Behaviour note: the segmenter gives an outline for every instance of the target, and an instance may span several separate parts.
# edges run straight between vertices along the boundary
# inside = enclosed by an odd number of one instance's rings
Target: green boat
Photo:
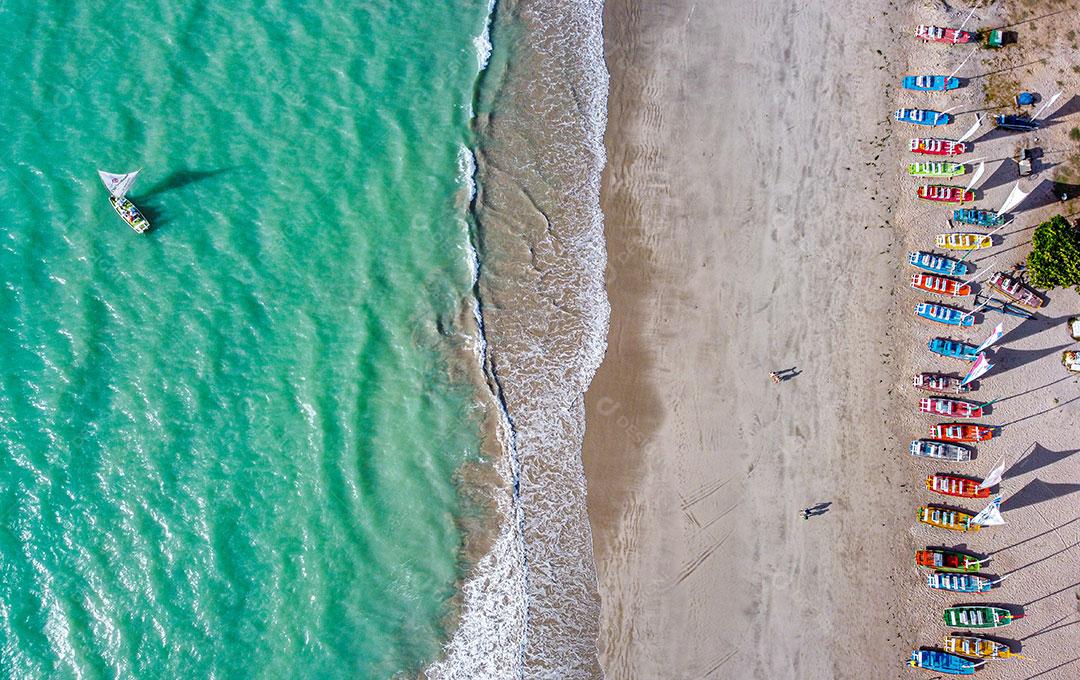
[[[960,628],[970,628],[983,629],[996,628],[1008,625],[1015,619],[1022,618],[1022,615],[1015,615],[1003,608],[984,606],[960,606],[944,609],[944,620],[948,626]]]
[[[965,174],[966,170],[964,163],[948,162],[922,162],[909,164],[907,170],[910,175],[917,177],[923,177],[944,178],[957,177]]]

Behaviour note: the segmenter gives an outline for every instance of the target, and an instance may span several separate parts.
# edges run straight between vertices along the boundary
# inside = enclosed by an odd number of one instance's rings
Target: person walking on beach
[[[777,372],[771,372],[770,377],[774,383],[778,384],[782,382],[781,375]]]

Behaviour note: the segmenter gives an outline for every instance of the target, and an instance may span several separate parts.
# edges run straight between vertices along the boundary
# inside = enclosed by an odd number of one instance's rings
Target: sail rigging
[[[119,198],[123,197],[129,191],[141,169],[127,173],[111,173],[98,170],[99,177],[112,196]]]
[[[1001,482],[1006,468],[1005,458],[1003,457],[999,464],[993,468],[983,481],[979,484],[977,488],[982,489],[988,489]]]

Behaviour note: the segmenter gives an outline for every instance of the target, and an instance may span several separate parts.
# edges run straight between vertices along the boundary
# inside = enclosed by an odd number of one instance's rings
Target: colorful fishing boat
[[[975,34],[955,28],[941,27],[929,25],[919,25],[916,31],[915,37],[926,42],[938,42],[952,44],[960,44],[973,42],[976,38]]]
[[[1043,305],[1043,300],[1039,295],[1023,284],[1021,280],[1009,276],[1003,272],[997,272],[987,281],[989,285],[1018,304],[1037,309]]]
[[[904,77],[902,81],[902,87],[906,89],[918,91],[946,91],[958,88],[961,85],[959,79],[955,77],[939,75],[910,75]]]
[[[965,275],[969,270],[969,263],[963,262],[930,252],[916,251],[908,254],[909,264],[932,273],[944,275]]]
[[[909,448],[910,454],[915,457],[961,462],[971,461],[973,455],[972,451],[966,447],[951,443],[922,439],[912,441]]]
[[[899,122],[904,122],[917,125],[926,126],[938,126],[950,124],[952,119],[949,114],[928,109],[908,108],[901,108],[894,111],[894,119]]]
[[[936,473],[926,477],[926,490],[944,495],[963,498],[988,498],[991,490],[979,488],[979,483],[975,480],[960,476],[943,473]]]
[[[940,295],[955,296],[966,296],[972,293],[971,286],[959,280],[947,277],[923,273],[912,274],[911,287]]]
[[[967,171],[964,163],[934,161],[929,162],[913,163],[907,166],[907,173],[915,177],[948,178],[961,176]]]
[[[141,234],[150,230],[150,223],[134,204],[126,197],[126,193],[130,190],[140,170],[127,173],[111,173],[98,170],[99,177],[110,193],[109,200],[116,213],[135,231]]]
[[[937,304],[923,302],[916,305],[914,309],[915,315],[928,320],[947,325],[967,327],[973,326],[975,321],[973,313]]]
[[[918,522],[939,528],[961,532],[976,532],[981,529],[981,525],[972,523],[973,515],[957,510],[931,505],[921,506],[917,509],[916,518]]]
[[[935,373],[924,372],[915,375],[913,379],[913,386],[917,388],[933,392],[942,393],[960,394],[969,392],[971,388],[962,384],[962,380],[958,377]]]
[[[1017,658],[1023,658],[1022,655],[1012,653],[1008,645],[994,640],[973,636],[949,634],[943,639],[943,648],[948,652],[976,658],[992,658],[996,659]]]
[[[966,423],[944,423],[931,426],[930,431],[930,437],[944,441],[962,443],[975,443],[992,439],[994,435],[994,428],[989,426]]]
[[[1025,115],[996,115],[994,118],[996,126],[1001,129],[1013,131],[1029,132],[1038,129],[1039,123],[1035,120]]]
[[[920,412],[949,417],[970,418],[982,417],[983,409],[981,405],[962,400],[942,397],[928,397],[920,400],[919,408]]]
[[[951,250],[974,250],[992,247],[993,243],[992,237],[988,235],[966,232],[955,232],[957,233],[941,234],[937,235],[935,239],[935,244],[939,247]]]
[[[966,343],[951,340],[943,338],[934,338],[928,342],[928,347],[931,352],[944,356],[972,362],[977,358],[977,346]]]
[[[986,661],[972,661],[956,655],[936,650],[913,650],[908,662],[909,666],[949,675],[965,676],[975,674],[977,668],[983,665]]]
[[[1022,617],[1021,615],[1015,615],[1003,608],[984,606],[959,606],[944,609],[944,619],[947,625],[960,628],[995,628],[1005,626]]]
[[[954,209],[953,216],[953,221],[959,223],[983,227],[991,227],[1000,226],[1005,223],[1005,217],[994,212],[990,211],[971,208]]]
[[[915,560],[915,566],[934,569],[938,571],[960,573],[977,573],[989,558],[980,560],[971,555],[958,551],[941,548],[926,547],[926,549],[916,551]]]
[[[909,150],[914,153],[930,155],[959,155],[968,152],[968,147],[966,143],[957,141],[939,138],[916,138],[909,141]]]
[[[916,195],[919,199],[936,202],[954,204],[961,204],[974,200],[974,192],[958,186],[944,185],[934,184],[921,186],[917,188]]]
[[[993,580],[984,576],[969,574],[960,574],[936,572],[927,576],[927,584],[929,588],[954,592],[975,593],[988,593],[999,580]]]

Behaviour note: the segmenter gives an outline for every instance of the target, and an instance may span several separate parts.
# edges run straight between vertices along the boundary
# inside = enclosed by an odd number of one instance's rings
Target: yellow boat
[[[955,635],[948,635],[944,638],[943,649],[950,653],[977,658],[994,658],[998,659],[1015,658],[1023,658],[1022,655],[1013,653],[1008,646],[1000,642],[975,636]]]
[[[984,248],[988,248],[992,246],[992,238],[988,235],[966,232],[957,232],[959,233],[940,234],[936,236],[936,245],[942,248],[952,250],[972,250]]]
[[[917,520],[922,523],[937,527],[955,531],[970,532],[978,531],[982,525],[970,523],[974,516],[963,512],[935,506],[920,506],[917,511]]]

